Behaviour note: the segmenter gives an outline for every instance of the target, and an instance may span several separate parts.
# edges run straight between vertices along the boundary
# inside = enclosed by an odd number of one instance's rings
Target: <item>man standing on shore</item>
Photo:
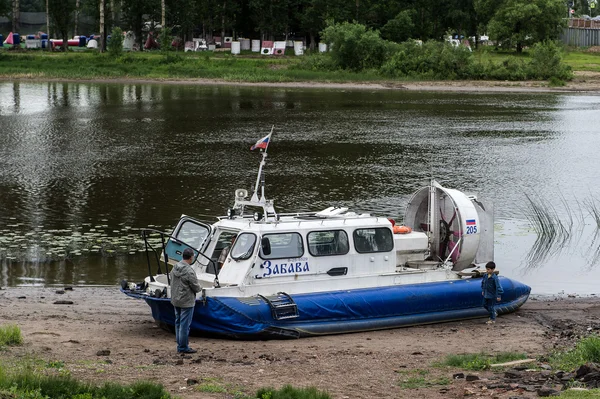
[[[194,261],[194,251],[187,247],[183,252],[181,261],[176,264],[172,271],[171,290],[171,302],[174,307],[175,313],[175,329],[178,353],[196,353],[197,351],[189,347],[188,343],[189,339],[189,333],[193,316],[196,294],[201,291],[201,287],[198,282],[196,275],[191,265]]]

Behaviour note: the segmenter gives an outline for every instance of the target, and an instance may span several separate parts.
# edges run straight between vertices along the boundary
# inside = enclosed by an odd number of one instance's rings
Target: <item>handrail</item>
[[[142,236],[144,240],[146,251],[147,262],[150,281],[155,281],[152,274],[150,258],[148,251],[150,248],[154,253],[156,262],[158,267],[157,274],[161,274],[162,272],[161,264],[159,254],[155,248],[147,241],[152,234],[158,234],[161,239],[161,248],[165,264],[165,273],[167,277],[168,286],[170,283],[170,279],[168,265],[169,258],[166,249],[166,243],[165,238],[171,240],[188,248],[192,249],[195,254],[192,264],[196,262],[199,256],[201,256],[207,260],[212,265],[214,270],[218,271],[215,262],[211,258],[207,256],[198,249],[194,248],[185,242],[170,234],[162,231],[150,228],[142,229]],[[216,286],[219,286],[218,278],[215,274],[215,282]]]

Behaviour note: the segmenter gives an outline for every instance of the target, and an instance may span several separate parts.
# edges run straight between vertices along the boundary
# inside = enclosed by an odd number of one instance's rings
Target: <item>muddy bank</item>
[[[48,79],[23,75],[0,76],[0,81],[23,81],[93,83],[148,84],[154,83],[180,85],[212,85],[258,87],[300,88],[311,89],[358,90],[397,90],[420,91],[467,92],[513,92],[517,93],[579,92],[594,94],[600,94],[600,73],[588,71],[575,71],[573,80],[560,87],[549,86],[547,81],[475,81],[471,80],[463,81],[394,81],[372,82],[349,82],[345,83],[327,82],[235,82],[216,79],[164,79],[130,78],[126,77],[110,79],[103,78],[91,79]]]
[[[152,320],[149,308],[144,302],[125,297],[116,287],[75,287],[71,290],[56,288],[10,288],[0,290],[0,324],[13,323],[20,325],[26,343],[20,347],[11,347],[0,353],[2,364],[8,364],[28,356],[50,362],[63,362],[65,367],[74,377],[97,382],[109,381],[130,382],[143,379],[160,382],[171,392],[182,397],[228,398],[239,392],[251,394],[263,386],[281,387],[286,384],[297,386],[315,386],[331,393],[334,398],[438,398],[461,397],[468,393],[493,390],[496,397],[507,398],[518,394],[524,397],[538,397],[535,391],[507,389],[500,375],[490,372],[465,372],[481,379],[467,382],[465,378],[453,379],[453,375],[462,371],[432,366],[448,354],[509,351],[524,352],[533,358],[556,348],[569,347],[578,337],[600,329],[600,300],[596,298],[556,298],[548,300],[530,300],[517,312],[500,318],[495,326],[486,326],[483,319],[382,331],[296,340],[243,342],[191,337],[191,346],[199,350],[195,355],[177,356],[174,336],[158,328]],[[407,389],[401,385],[415,376],[426,381],[446,381],[445,385]],[[205,392],[211,384],[223,392]],[[488,388],[494,381],[500,388]]]

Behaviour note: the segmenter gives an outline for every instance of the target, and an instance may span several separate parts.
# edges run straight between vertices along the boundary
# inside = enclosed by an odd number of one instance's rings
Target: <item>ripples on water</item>
[[[401,91],[299,90],[284,89],[153,85],[137,85],[0,83],[0,123],[3,139],[0,143],[0,220],[5,227],[0,241],[1,285],[36,284],[114,284],[121,278],[140,278],[145,274],[142,256],[131,254],[128,247],[106,252],[121,241],[135,243],[136,229],[149,225],[172,226],[182,213],[198,216],[224,214],[236,188],[252,188],[260,156],[249,151],[250,145],[276,125],[266,168],[267,192],[280,211],[314,210],[335,204],[400,219],[411,194],[434,177],[445,185],[493,200],[496,211],[496,257],[505,272],[532,285],[535,292],[548,293],[564,289],[588,293],[596,289],[586,281],[597,274],[582,249],[575,246],[559,252],[537,269],[527,268],[526,255],[536,240],[526,220],[525,193],[533,193],[556,205],[561,192],[570,205],[582,198],[600,198],[595,168],[600,139],[595,129],[600,123],[600,97],[565,94],[418,93]],[[98,225],[107,227],[89,242],[74,239]],[[95,246],[100,246],[98,253],[85,252]]]

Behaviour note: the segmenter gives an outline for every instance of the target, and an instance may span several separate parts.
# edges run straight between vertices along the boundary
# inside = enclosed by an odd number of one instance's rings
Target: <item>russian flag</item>
[[[476,225],[476,220],[474,219],[468,219],[470,220],[466,220],[466,224],[467,226],[472,225]]]
[[[265,149],[267,148],[270,141],[270,138],[272,133],[270,133],[270,134],[259,140],[250,148],[250,150],[261,149]]]

